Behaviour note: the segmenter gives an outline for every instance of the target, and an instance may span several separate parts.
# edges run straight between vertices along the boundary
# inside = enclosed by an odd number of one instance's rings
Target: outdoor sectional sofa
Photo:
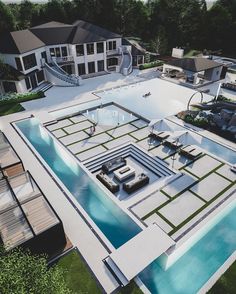
[[[102,165],[102,169],[104,173],[108,174],[119,168],[120,168],[126,165],[126,161],[123,157],[119,156],[119,157],[113,159],[107,162]]]
[[[118,192],[119,190],[119,185],[114,182],[107,174],[102,171],[100,171],[96,176],[99,181],[105,185],[103,186],[105,186],[113,193]]]
[[[137,190],[141,188],[149,183],[149,177],[143,173],[141,173],[134,179],[128,182],[123,184],[123,189],[129,194],[136,191]]]

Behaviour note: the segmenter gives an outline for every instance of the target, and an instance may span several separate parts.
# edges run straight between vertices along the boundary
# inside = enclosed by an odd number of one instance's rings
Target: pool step
[[[131,144],[127,145],[126,145],[119,149],[112,151],[106,154],[103,154],[96,159],[90,159],[84,162],[84,165],[93,173],[101,169],[103,164],[114,158],[120,156],[125,157],[132,156],[136,160],[142,164],[147,168],[152,170],[154,173],[160,177],[163,177],[172,175],[172,173],[168,167],[162,160],[152,157],[148,154],[143,151],[138,147]]]

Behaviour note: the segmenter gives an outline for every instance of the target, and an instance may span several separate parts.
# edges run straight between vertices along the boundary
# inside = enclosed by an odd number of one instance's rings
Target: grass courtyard
[[[103,293],[101,288],[98,285],[93,275],[84,261],[76,250],[72,250],[72,251],[60,259],[57,263],[58,266],[62,268],[65,272],[65,280],[67,284],[69,289],[71,290],[73,294],[79,294],[83,293],[92,294],[96,294]],[[119,294],[141,294],[142,292],[136,285],[133,281],[129,285],[117,292]]]

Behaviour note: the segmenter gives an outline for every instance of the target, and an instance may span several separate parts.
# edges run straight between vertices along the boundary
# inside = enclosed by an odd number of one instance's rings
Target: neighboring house
[[[186,82],[192,83],[195,86],[204,83],[210,82],[214,82],[221,79],[221,74],[223,65],[212,60],[206,58],[200,57],[195,58],[184,58],[174,59],[166,62],[163,66],[163,73],[173,78],[179,77],[186,80]]]
[[[131,47],[127,46],[122,46],[122,39],[120,35],[81,20],[78,20],[72,25],[56,22],[50,22],[25,30],[10,32],[0,36],[0,55],[3,62],[9,66],[10,71],[16,70],[15,75],[8,75],[0,69],[0,92],[24,92],[31,91],[47,81],[57,85],[72,86],[79,85],[80,80],[77,76],[92,75],[112,70],[129,74],[131,70],[130,65],[132,65],[132,57],[130,53]]]

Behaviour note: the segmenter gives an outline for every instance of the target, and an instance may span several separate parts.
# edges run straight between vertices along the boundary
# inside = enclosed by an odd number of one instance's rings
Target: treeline
[[[222,50],[224,54],[236,55],[236,43],[234,39],[236,35],[236,0],[219,0],[208,10],[205,0],[149,0],[145,2],[137,0],[51,0],[43,4],[36,4],[26,0],[18,4],[4,4],[0,0],[0,33],[9,30],[23,29],[53,20],[67,23],[71,23],[79,18],[101,26],[126,36],[138,37],[142,40],[150,45],[151,50],[164,54],[168,53],[172,47],[179,46],[184,47],[188,49],[192,48],[201,50],[205,49],[212,50]]]

